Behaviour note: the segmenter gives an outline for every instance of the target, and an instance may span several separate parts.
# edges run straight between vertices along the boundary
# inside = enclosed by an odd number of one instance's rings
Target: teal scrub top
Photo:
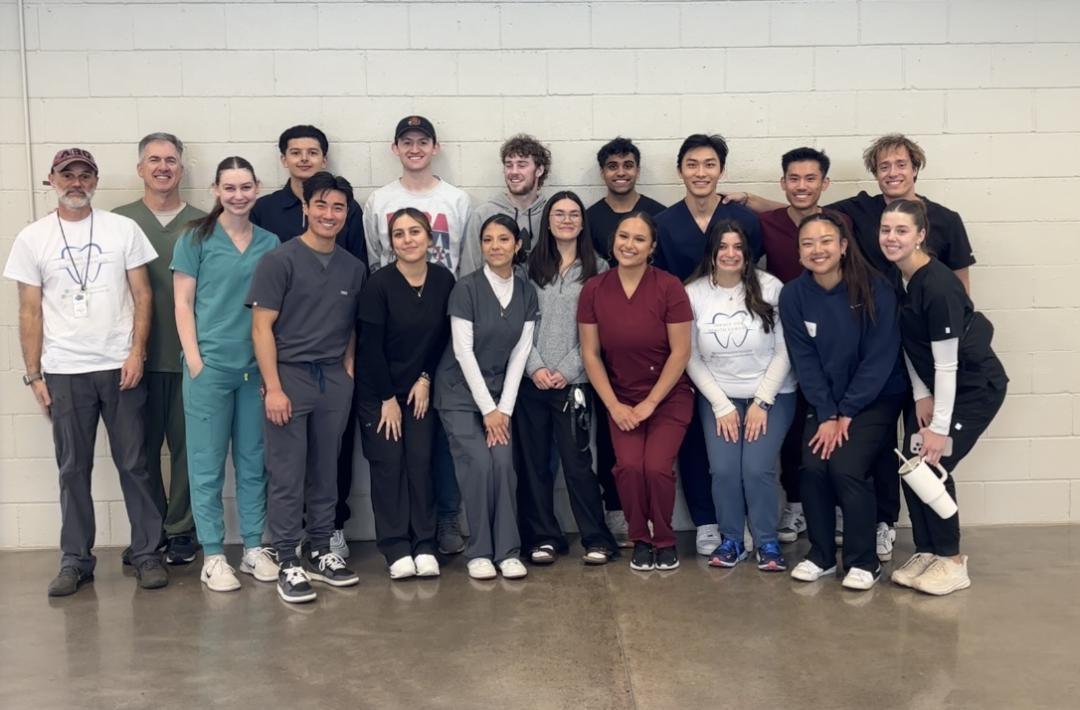
[[[241,254],[218,223],[208,238],[201,242],[195,240],[193,231],[187,231],[176,243],[170,268],[175,272],[184,273],[196,279],[196,287],[194,308],[197,340],[201,356],[205,364],[219,370],[238,372],[249,370],[256,366],[251,331],[252,316],[244,301],[257,265],[262,257],[280,245],[277,235],[254,225],[251,243]]]

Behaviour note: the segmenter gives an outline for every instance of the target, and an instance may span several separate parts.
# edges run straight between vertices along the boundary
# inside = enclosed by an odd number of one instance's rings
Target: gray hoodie
[[[489,217],[501,213],[514,218],[522,232],[524,242],[523,251],[527,254],[532,248],[534,235],[539,232],[543,209],[548,197],[542,190],[534,203],[525,210],[521,210],[513,204],[507,194],[503,193],[489,200],[470,212],[466,227],[459,268],[457,274],[459,278],[483,267],[483,261],[480,245],[480,228]]]

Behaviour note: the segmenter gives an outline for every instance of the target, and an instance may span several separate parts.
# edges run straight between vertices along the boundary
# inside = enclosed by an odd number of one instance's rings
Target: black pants
[[[599,397],[593,397],[593,404],[595,412],[594,426],[596,449],[596,476],[601,489],[605,511],[622,511],[622,506],[618,493],[613,473],[613,469],[615,465],[615,455],[608,425],[608,410]]]
[[[990,389],[958,394],[954,406],[950,434],[953,444],[952,454],[947,457],[942,456],[940,463],[950,474],[961,460],[969,453],[1001,407],[1007,392],[1004,388],[1000,390]],[[959,554],[960,531],[959,512],[948,519],[943,519],[928,505],[921,500],[906,484],[903,489],[913,529],[913,537],[916,551],[934,554],[940,556],[954,556]],[[913,410],[905,413],[905,431],[910,432],[920,431]],[[946,491],[957,501],[953,475],[949,475],[945,482]],[[903,450],[908,458],[915,456],[910,447],[910,435],[907,436]]]
[[[530,549],[542,544],[551,544],[563,553],[569,548],[554,512],[554,493],[555,475],[550,464],[551,443],[554,438],[561,462],[572,511],[579,530],[583,547],[603,547],[613,552],[617,550],[616,542],[604,521],[604,512],[599,485],[593,473],[588,431],[577,431],[572,407],[566,406],[572,388],[540,390],[526,377],[522,382],[513,419],[515,466],[518,473],[518,518],[523,548]],[[593,399],[591,389],[585,384],[586,400]]]
[[[825,570],[834,566],[836,557],[835,532],[835,506],[839,505],[844,516],[843,563],[845,570],[858,567],[874,573],[879,567],[875,546],[876,512],[877,508],[873,477],[874,469],[885,436],[894,430],[906,395],[881,396],[852,419],[849,430],[849,439],[836,449],[827,462],[811,452],[809,442],[817,432],[819,422],[812,406],[805,420],[801,493],[811,547],[807,558]]]
[[[709,473],[708,459],[703,430],[697,406],[693,406],[693,418],[688,426],[678,454],[679,474],[689,514],[694,525],[698,526],[717,523],[717,519],[711,491],[712,479]]]
[[[435,508],[431,466],[432,441],[437,414],[430,409],[421,420],[415,417],[412,405],[407,405],[405,396],[399,396],[397,400],[402,413],[400,440],[387,439],[385,428],[378,432],[382,403],[376,399],[362,399],[356,404],[363,453],[369,464],[371,481],[371,498],[375,524],[377,547],[389,564],[408,555],[435,554]]]
[[[914,408],[910,390],[904,399],[903,413],[889,430],[885,432],[877,458],[873,466],[873,478],[876,502],[876,522],[894,526],[900,515],[900,479],[898,471],[898,463],[894,450],[905,437],[905,430],[908,434],[919,429],[910,429],[904,423],[909,411],[913,414]]]
[[[131,528],[132,561],[137,565],[155,556],[162,533],[162,516],[156,504],[153,485],[147,466],[144,429],[147,392],[144,381],[130,390],[119,390],[120,370],[109,370],[72,375],[47,374],[45,378],[52,400],[50,410],[59,476],[62,566],[74,566],[84,573],[93,573],[96,559],[92,553],[96,532],[94,508],[91,492],[91,481],[96,435],[99,418],[104,420],[112,459],[116,467]]]
[[[356,423],[358,415],[358,402],[354,396],[348,417],[346,426],[342,436],[341,447],[337,463],[337,503],[335,508],[334,525],[335,530],[343,530],[345,523],[351,518],[351,510],[348,504],[348,499],[351,493],[354,472],[353,467],[355,445]]]
[[[800,389],[797,388],[795,413],[780,450],[781,471],[780,480],[788,503],[797,503],[801,502],[799,479],[799,472],[802,464],[803,430],[808,408],[808,404]]]

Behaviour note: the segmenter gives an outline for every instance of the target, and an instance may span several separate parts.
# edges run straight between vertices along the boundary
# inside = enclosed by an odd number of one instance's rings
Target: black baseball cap
[[[427,118],[416,115],[411,115],[400,120],[397,125],[395,132],[395,143],[403,135],[409,131],[418,131],[430,137],[432,141],[437,142],[437,138],[435,129],[433,125]]]

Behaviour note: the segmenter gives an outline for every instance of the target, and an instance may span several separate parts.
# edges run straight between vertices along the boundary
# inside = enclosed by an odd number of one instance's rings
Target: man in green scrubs
[[[153,293],[151,326],[148,343],[144,379],[147,388],[146,427],[147,464],[156,502],[164,521],[164,534],[168,539],[166,561],[172,565],[188,564],[196,558],[197,550],[189,493],[184,418],[181,390],[181,349],[174,317],[173,278],[169,268],[175,243],[191,221],[203,217],[207,213],[181,201],[180,185],[183,174],[183,142],[170,133],[151,133],[140,140],[137,172],[144,182],[143,198],[112,210],[134,220],[148,237],[160,257],[148,264],[150,283]],[[167,443],[171,462],[169,491],[166,497],[161,467],[162,443]],[[124,551],[124,563],[129,565],[130,549]]]

